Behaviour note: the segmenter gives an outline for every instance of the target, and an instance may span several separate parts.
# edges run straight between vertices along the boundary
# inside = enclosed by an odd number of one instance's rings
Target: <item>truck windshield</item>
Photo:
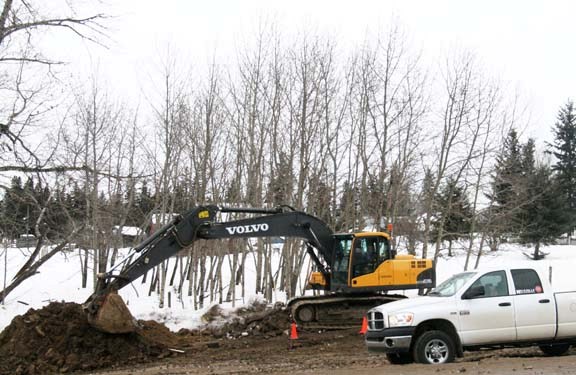
[[[476,274],[476,272],[466,272],[454,275],[429,292],[427,295],[432,296],[446,297],[453,296],[472,276]]]

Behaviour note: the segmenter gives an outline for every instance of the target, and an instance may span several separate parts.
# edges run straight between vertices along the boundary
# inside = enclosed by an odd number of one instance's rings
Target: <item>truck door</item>
[[[552,290],[544,290],[538,273],[532,269],[512,269],[511,273],[513,281],[514,291],[514,307],[516,311],[516,328],[518,340],[543,339],[551,339],[555,337],[556,323],[556,315],[554,298]]]
[[[457,311],[462,343],[469,345],[510,342],[516,340],[516,329],[515,325],[513,300],[508,291],[508,284],[505,271],[493,271],[483,275],[474,282],[462,296],[458,303]]]

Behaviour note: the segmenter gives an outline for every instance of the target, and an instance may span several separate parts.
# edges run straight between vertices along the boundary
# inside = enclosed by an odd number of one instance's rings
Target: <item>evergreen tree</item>
[[[328,178],[326,171],[323,171],[326,177],[319,175],[313,175],[311,178],[310,191],[308,203],[308,211],[325,222],[332,226],[334,225],[334,218],[331,211],[332,205],[332,192],[329,184],[324,180]]]
[[[361,211],[366,215],[375,219],[375,220],[380,218],[380,215],[385,212],[386,206],[385,204],[386,200],[387,192],[383,185],[378,182],[382,179],[374,174],[370,174],[366,186],[366,191],[361,195],[366,198],[362,202],[366,208]],[[377,221],[375,224],[378,225]]]
[[[225,193],[225,202],[229,204],[239,202],[241,202],[242,195],[241,180],[238,176],[234,176],[231,180],[227,185]],[[265,201],[267,202],[269,201],[268,196]],[[269,189],[268,191],[267,193],[269,193]]]
[[[21,178],[16,176],[12,178],[10,188],[5,193],[2,200],[0,220],[0,227],[3,235],[10,239],[14,239],[21,233],[23,233],[23,227],[21,219],[19,217],[21,202],[21,198],[23,191]]]
[[[422,188],[420,193],[420,197],[418,211],[423,215],[427,214],[428,208],[429,207],[431,208],[432,212],[436,212],[435,196],[433,192],[434,186],[434,178],[433,173],[430,168],[426,168],[424,172],[424,176],[422,184]]]
[[[148,189],[147,182],[143,180],[142,186],[139,191],[136,195],[134,204],[132,208],[128,214],[127,221],[127,225],[134,226],[140,226],[144,224],[146,217],[151,213],[154,208],[154,198]]]
[[[293,186],[292,188],[293,173],[288,159],[284,152],[281,152],[278,158],[278,164],[272,172],[266,193],[266,203],[272,204],[272,206],[278,206],[284,204],[292,205]]]
[[[521,218],[522,225],[519,234],[520,242],[524,244],[532,244],[536,247],[532,256],[535,260],[543,257],[539,250],[542,244],[546,245],[554,242],[561,234],[566,233],[571,226],[571,214],[566,210],[564,198],[561,193],[562,189],[562,185],[559,180],[554,178],[552,174],[552,170],[547,166],[540,166],[535,168],[534,173],[528,177],[526,195],[527,201],[523,204],[519,214]]]
[[[78,186],[77,182],[73,182],[72,191],[68,194],[67,201],[67,206],[70,212],[71,217],[75,220],[79,222],[84,222],[86,218],[87,202],[86,196],[86,192],[84,188]]]
[[[572,227],[576,226],[576,112],[573,101],[568,101],[560,110],[557,119],[557,121],[553,130],[555,138],[554,143],[549,146],[549,152],[553,154],[556,160],[551,169],[556,173],[556,177],[560,186],[560,193],[564,196],[572,218]]]
[[[464,189],[458,185],[454,179],[449,179],[445,186],[439,193],[436,198],[436,202],[441,209],[432,222],[433,227],[432,236],[437,238],[442,232],[440,241],[449,241],[449,256],[452,256],[452,242],[460,238],[464,238],[469,235],[470,227],[470,222],[473,214],[469,200]]]
[[[524,177],[523,170],[529,162],[529,157],[522,157],[522,147],[518,139],[517,133],[515,129],[511,129],[504,143],[502,151],[496,158],[495,172],[492,175],[491,188],[491,192],[485,195],[492,204],[486,228],[490,233],[496,243],[499,242],[501,237],[506,234],[516,233],[518,230],[517,215],[517,211],[521,198],[519,192]],[[523,151],[529,153],[529,148]]]
[[[520,172],[521,176],[526,177],[531,176],[535,171],[536,166],[535,157],[535,143],[534,139],[530,138],[525,144],[521,146],[521,158],[520,163],[521,167]]]
[[[351,183],[345,180],[338,206],[338,211],[336,214],[336,224],[334,229],[337,231],[347,231],[354,228],[357,228],[358,202],[359,190]]]
[[[59,239],[63,231],[69,224],[66,212],[68,210],[66,198],[67,196],[64,189],[56,189],[54,192],[54,196],[45,215],[45,221],[47,226],[46,231],[46,237],[50,239]]]
[[[392,203],[389,205],[393,207],[393,214],[396,218],[399,216],[407,216],[414,213],[413,194],[411,188],[411,182],[400,169],[400,168],[395,165],[392,169],[391,174],[390,189],[389,196]]]
[[[529,225],[532,218],[526,214],[526,207],[530,207],[534,199],[534,190],[531,185],[535,179],[536,169],[535,158],[534,154],[535,150],[535,143],[533,139],[529,139],[526,144],[521,146],[521,170],[520,177],[516,180],[514,189],[515,191],[518,204],[515,209],[513,216],[517,234],[519,234]]]
[[[33,179],[28,178],[26,182],[23,187],[22,191],[18,198],[19,202],[18,219],[22,220],[24,228],[19,234],[32,234],[35,223],[39,213],[39,207],[35,201],[35,197],[36,189]]]
[[[0,203],[0,231],[2,235],[14,240],[23,234],[35,234],[35,230],[41,210],[46,208],[43,221],[39,224],[39,229],[44,236],[48,231],[48,218],[50,214],[49,202],[50,190],[48,186],[43,185],[40,179],[36,184],[32,178],[28,178],[23,186],[21,177],[16,176],[12,178],[10,187],[5,193]]]

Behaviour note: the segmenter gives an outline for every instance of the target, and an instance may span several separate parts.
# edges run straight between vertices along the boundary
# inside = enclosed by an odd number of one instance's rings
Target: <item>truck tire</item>
[[[405,364],[409,364],[414,362],[413,358],[411,353],[386,353],[386,357],[388,361],[392,364],[396,364],[400,365]]]
[[[539,345],[540,350],[546,355],[551,356],[560,356],[566,353],[570,348],[570,344],[557,344],[555,345]]]
[[[434,330],[425,332],[417,338],[416,342],[413,348],[413,357],[416,362],[424,364],[436,364],[449,363],[454,361],[456,351],[454,341],[447,333],[437,330]]]

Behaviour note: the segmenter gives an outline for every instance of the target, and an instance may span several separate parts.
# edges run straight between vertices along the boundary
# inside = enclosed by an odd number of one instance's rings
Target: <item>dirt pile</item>
[[[39,310],[30,309],[25,315],[15,317],[10,325],[0,334],[0,374],[32,374],[63,373],[81,370],[91,370],[136,362],[140,363],[170,355],[169,346],[174,343],[175,338],[164,326],[150,322],[141,322],[143,328],[140,333],[117,335],[109,335],[96,330],[90,326],[80,305],[72,303],[53,303]]]
[[[203,334],[209,334],[216,338],[237,338],[245,336],[261,336],[265,338],[277,336],[287,332],[290,326],[290,316],[283,304],[278,304],[270,306],[263,302],[256,301],[245,307],[242,307],[228,313],[217,305],[214,306],[202,317],[206,324],[201,330]]]

